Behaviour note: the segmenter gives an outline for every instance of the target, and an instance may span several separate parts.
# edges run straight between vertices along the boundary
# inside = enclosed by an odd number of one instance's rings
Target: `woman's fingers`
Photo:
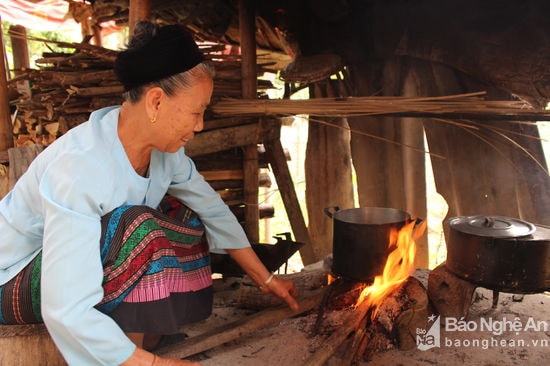
[[[286,302],[292,310],[298,310],[299,306],[295,298],[298,294],[298,292],[293,281],[277,278],[279,277],[274,277],[272,281],[266,287],[269,292],[271,292]]]

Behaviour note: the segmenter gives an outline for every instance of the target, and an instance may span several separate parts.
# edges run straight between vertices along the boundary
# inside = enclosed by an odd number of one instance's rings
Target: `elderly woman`
[[[157,27],[147,21],[137,24],[135,34],[127,49],[118,56],[114,70],[126,89],[122,106],[110,107],[93,112],[88,121],[69,131],[41,153],[0,203],[0,324],[44,323],[67,362],[74,365],[173,365],[190,363],[182,360],[160,358],[144,349],[143,344],[149,337],[177,332],[182,325],[204,319],[211,314],[212,284],[209,260],[209,251],[229,254],[258,285],[264,293],[271,293],[283,299],[295,310],[298,306],[294,298],[297,294],[293,283],[273,276],[254,254],[240,225],[220,198],[204,180],[184,151],[185,144],[203,128],[203,115],[210,101],[213,87],[212,72],[192,38],[182,27],[176,25]]]

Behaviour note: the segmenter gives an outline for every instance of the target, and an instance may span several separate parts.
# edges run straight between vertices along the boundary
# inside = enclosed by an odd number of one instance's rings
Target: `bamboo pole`
[[[11,117],[9,106],[8,85],[8,74],[7,61],[5,57],[5,50],[2,37],[3,31],[0,23],[0,49],[2,53],[0,64],[0,151],[6,150],[11,147],[13,147],[13,141]]]
[[[256,99],[257,87],[256,64],[255,16],[255,5],[253,0],[239,0],[239,24],[242,59],[241,71],[242,75],[242,94],[244,99]],[[257,177],[259,168],[258,164],[257,143],[244,147],[244,159],[243,163],[244,177],[244,191],[246,207],[245,212],[245,227],[248,238],[252,242],[259,242],[258,181]]]

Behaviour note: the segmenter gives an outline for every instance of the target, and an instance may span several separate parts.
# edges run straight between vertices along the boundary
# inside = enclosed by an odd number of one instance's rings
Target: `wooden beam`
[[[240,41],[242,56],[241,72],[242,76],[242,94],[244,99],[256,99],[257,87],[256,62],[255,16],[255,2],[252,0],[239,0],[239,21]],[[244,159],[243,163],[244,177],[244,192],[246,205],[245,214],[245,230],[250,241],[259,243],[258,178],[258,161],[257,144],[252,144],[244,147]]]
[[[200,172],[206,181],[227,180],[243,180],[243,170],[217,170],[215,171],[206,171]]]
[[[133,35],[135,24],[142,20],[151,20],[151,0],[129,0],[129,17],[128,21],[129,31],[129,36]]]
[[[213,153],[230,149],[235,147],[250,146],[255,146],[257,157],[257,143],[259,139],[260,128],[258,123],[220,129],[203,132],[197,135],[186,145],[185,149],[188,156],[193,157]],[[255,176],[257,181],[258,169],[255,170]]]
[[[214,129],[229,127],[253,123],[256,123],[256,118],[239,117],[216,118],[204,121],[204,126],[203,131],[206,131]]]
[[[13,141],[11,117],[10,108],[9,109],[8,74],[7,61],[5,58],[5,50],[2,37],[0,37],[0,50],[2,53],[0,63],[0,150],[6,150],[11,147],[13,147]],[[0,23],[0,34],[3,34],[2,28]]]

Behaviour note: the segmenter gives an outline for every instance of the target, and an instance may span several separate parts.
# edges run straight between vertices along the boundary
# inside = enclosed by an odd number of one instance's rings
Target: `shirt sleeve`
[[[217,253],[225,253],[225,249],[237,249],[251,246],[242,227],[234,215],[220,197],[198,172],[192,160],[181,152],[181,160],[177,165],[178,167],[167,193],[177,198],[198,214],[205,227],[207,240],[211,251]]]
[[[101,170],[78,158],[64,156],[62,161],[53,162],[47,169],[39,186],[39,193],[45,221],[42,258],[41,291],[41,311],[47,329],[66,360],[70,365],[118,365],[129,357],[135,349],[135,345],[128,339],[118,325],[110,317],[93,308],[103,297],[102,279],[103,271],[100,255],[100,243],[101,227],[99,207],[105,184],[85,172]]]

